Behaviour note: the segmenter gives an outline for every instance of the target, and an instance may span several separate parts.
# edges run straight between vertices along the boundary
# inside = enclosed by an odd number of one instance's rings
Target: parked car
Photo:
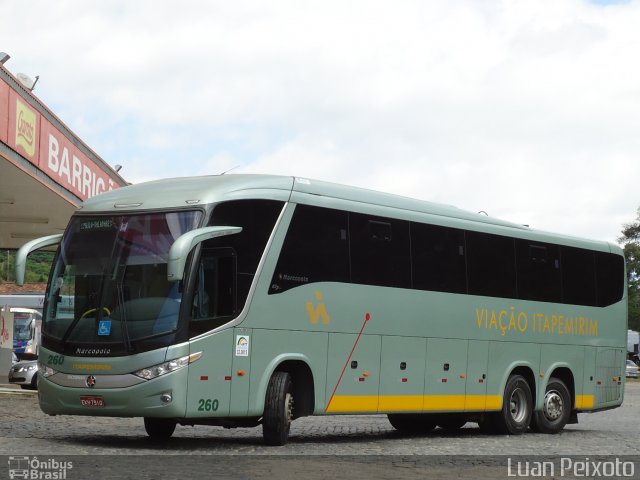
[[[25,360],[16,363],[10,368],[8,376],[9,383],[20,385],[21,388],[34,390],[37,389],[37,376],[38,364],[37,360]]]
[[[639,367],[631,360],[627,360],[626,363],[626,377],[637,378],[639,378],[640,374],[640,367]]]

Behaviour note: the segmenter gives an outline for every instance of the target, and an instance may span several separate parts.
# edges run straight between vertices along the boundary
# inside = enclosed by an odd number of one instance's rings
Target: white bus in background
[[[34,309],[23,308],[19,307],[10,307],[10,311],[13,315],[13,352],[19,360],[32,360],[37,359],[41,340],[42,316],[40,312]]]
[[[42,310],[44,298],[44,294],[19,294],[15,295],[0,295],[0,308],[9,307],[14,319],[13,324],[13,351],[19,360],[35,359],[38,355],[40,343],[40,336],[42,321]]]

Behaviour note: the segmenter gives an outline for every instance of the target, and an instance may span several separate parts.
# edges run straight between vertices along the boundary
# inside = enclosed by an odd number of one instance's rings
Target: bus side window
[[[563,295],[563,303],[579,305],[596,306],[595,259],[593,251],[579,248],[563,246],[561,250],[562,283]]]
[[[375,285],[400,288],[411,288],[411,266],[410,253],[409,222],[402,220],[373,216],[356,213],[349,213],[350,252],[351,264],[351,281],[358,284]]]
[[[467,248],[467,265],[469,294],[507,298],[516,298],[516,267],[514,238],[472,231],[467,231],[465,235]]]
[[[605,307],[617,302],[623,298],[624,292],[624,257],[610,253],[596,252],[595,256],[596,262],[597,296],[598,306]]]
[[[466,293],[466,274],[464,230],[427,224],[411,223],[412,272],[413,284],[413,289],[457,293]]]
[[[297,205],[273,276],[269,293],[274,294],[280,293],[299,286],[317,282],[349,282],[348,212],[305,205]]]
[[[232,248],[204,248],[202,252],[200,261],[197,268],[192,305],[192,334],[196,330],[198,334],[216,327],[228,322],[236,313],[236,256]]]
[[[527,240],[516,239],[517,276],[518,299],[551,302],[560,302],[562,298],[560,248],[556,245],[534,242]]]

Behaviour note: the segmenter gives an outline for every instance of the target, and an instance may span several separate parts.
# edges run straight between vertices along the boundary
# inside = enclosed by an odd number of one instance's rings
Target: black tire
[[[563,381],[557,378],[552,377],[547,385],[545,393],[543,408],[541,411],[534,411],[531,424],[532,430],[542,433],[553,434],[560,432],[564,427],[570,418],[572,407],[572,400],[570,392]]]
[[[438,417],[437,421],[437,425],[442,429],[448,432],[455,432],[461,429],[467,422],[466,416],[459,414],[443,414]]]
[[[165,440],[171,437],[175,430],[177,422],[173,419],[157,418],[152,418],[144,417],[144,426],[147,433],[151,439],[158,440]]]
[[[406,433],[427,433],[435,429],[436,423],[432,415],[428,414],[388,414],[388,419],[392,426],[397,430]]]
[[[262,423],[264,441],[266,445],[277,446],[285,445],[288,439],[291,423],[293,419],[294,398],[293,397],[293,383],[290,374],[286,372],[277,371],[272,375],[267,388],[264,413]]]
[[[507,382],[504,393],[502,410],[496,415],[489,416],[489,421],[495,433],[516,435],[525,433],[529,426],[532,417],[533,405],[531,390],[528,383],[524,377],[519,375],[512,375]]]
[[[30,387],[33,390],[37,390],[38,376],[36,372],[33,376]]]

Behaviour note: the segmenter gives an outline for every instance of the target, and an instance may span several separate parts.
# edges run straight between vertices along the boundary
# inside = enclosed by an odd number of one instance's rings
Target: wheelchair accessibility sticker
[[[104,319],[99,322],[98,329],[98,335],[101,336],[109,336],[111,332],[111,328],[112,322],[110,319]]]

